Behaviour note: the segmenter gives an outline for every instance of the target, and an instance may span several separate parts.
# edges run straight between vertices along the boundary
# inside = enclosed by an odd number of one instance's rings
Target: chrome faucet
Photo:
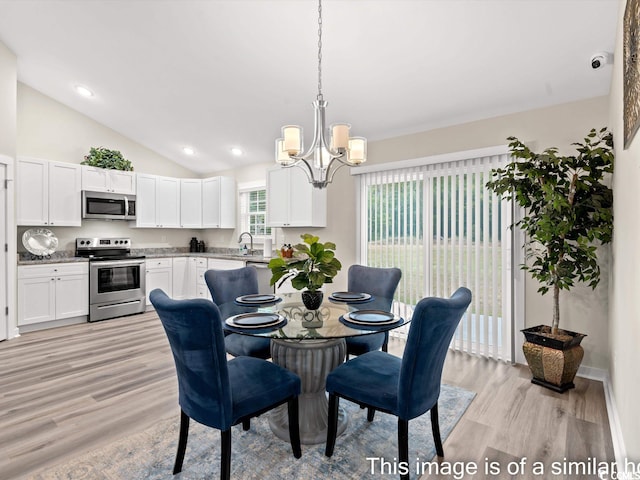
[[[250,249],[248,253],[249,255],[253,255],[253,237],[251,233],[247,231],[248,232],[242,232],[239,237],[238,242],[238,243],[242,243],[243,236],[246,234],[247,235],[250,237]]]

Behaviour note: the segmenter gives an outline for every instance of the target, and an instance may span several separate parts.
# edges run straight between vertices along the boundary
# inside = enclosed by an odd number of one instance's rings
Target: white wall
[[[131,161],[136,172],[195,179],[198,175],[109,128],[66,106],[22,83],[17,83],[17,155],[40,158],[71,163],[81,163],[90,148],[100,146],[121,151],[125,158]],[[75,250],[75,237],[112,236],[130,236],[135,247],[188,247],[190,238],[199,232],[195,230],[175,229],[141,229],[129,228],[128,222],[110,222],[91,220],[83,220],[81,227],[60,227],[52,229],[59,239],[59,250]],[[18,251],[25,251],[20,239],[22,234],[29,227],[18,227]]]
[[[16,92],[17,70],[17,61],[16,57],[4,44],[0,43],[0,149],[0,153],[11,157],[15,157],[16,151]]]
[[[640,252],[637,245],[640,234],[640,223],[638,213],[640,202],[640,134],[636,135],[628,150],[623,149],[623,73],[622,21],[626,0],[620,0],[619,19],[612,86],[610,96],[610,123],[613,129],[616,148],[615,170],[613,179],[614,199],[614,235],[612,253],[610,295],[610,371],[616,405],[628,458],[636,462],[640,462],[640,417],[638,410],[640,395],[640,303],[636,302],[640,283]]]

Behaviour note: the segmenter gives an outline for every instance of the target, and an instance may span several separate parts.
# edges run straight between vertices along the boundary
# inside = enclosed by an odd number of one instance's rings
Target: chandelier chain
[[[322,99],[322,9],[321,0],[319,0],[318,5],[318,99]]]

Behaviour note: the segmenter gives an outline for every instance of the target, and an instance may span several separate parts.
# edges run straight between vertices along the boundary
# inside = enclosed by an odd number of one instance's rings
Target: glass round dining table
[[[301,442],[306,445],[326,442],[328,404],[325,388],[326,375],[343,362],[346,356],[346,338],[385,332],[405,325],[408,321],[387,311],[390,300],[361,294],[361,298],[347,296],[352,292],[341,292],[346,295],[338,298],[325,294],[321,306],[316,310],[308,310],[302,302],[300,293],[272,295],[252,295],[240,297],[235,301],[219,305],[226,331],[256,337],[267,337],[271,339],[271,352],[273,362],[295,373],[301,378],[302,392],[299,398],[299,421]],[[287,409],[285,405],[273,410],[269,418],[270,428],[280,438],[289,441]],[[344,432],[349,421],[343,409],[339,414],[338,435]]]

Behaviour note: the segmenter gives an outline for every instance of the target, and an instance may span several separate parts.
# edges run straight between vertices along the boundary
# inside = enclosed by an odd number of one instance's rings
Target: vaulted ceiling
[[[314,124],[311,103],[317,95],[318,6],[316,0],[109,0],[0,0],[0,40],[18,56],[18,80],[194,171],[206,173],[273,160],[275,140],[284,124],[302,124],[309,135]],[[374,140],[515,112],[609,94],[612,65],[593,70],[589,61],[596,52],[614,52],[619,2],[614,0],[327,0],[322,3],[323,26],[322,91],[328,103],[327,122],[351,122],[351,133]],[[79,97],[73,87],[83,85],[95,92],[92,98]],[[196,151],[191,157],[182,152],[187,144]],[[244,152],[236,157],[229,151],[236,146]]]

